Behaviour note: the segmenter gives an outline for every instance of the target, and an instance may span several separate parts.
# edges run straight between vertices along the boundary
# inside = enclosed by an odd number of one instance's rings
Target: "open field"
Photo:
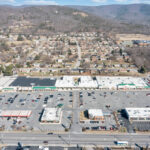
[[[116,37],[118,40],[125,41],[140,40],[150,40],[150,35],[138,34],[116,34]]]

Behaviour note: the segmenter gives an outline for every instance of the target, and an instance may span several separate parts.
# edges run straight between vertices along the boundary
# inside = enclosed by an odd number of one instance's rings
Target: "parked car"
[[[53,95],[50,95],[50,98],[53,98]]]

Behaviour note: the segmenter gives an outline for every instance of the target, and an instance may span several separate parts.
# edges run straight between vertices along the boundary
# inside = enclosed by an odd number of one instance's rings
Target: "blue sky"
[[[6,4],[18,6],[21,5],[81,5],[96,6],[100,5],[117,4],[128,4],[143,3],[150,4],[150,0],[0,0],[0,5],[2,5]]]

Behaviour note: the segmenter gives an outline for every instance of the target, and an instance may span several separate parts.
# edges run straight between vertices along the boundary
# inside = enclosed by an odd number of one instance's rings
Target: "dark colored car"
[[[48,141],[43,141],[44,144],[48,144]]]
[[[50,95],[50,98],[53,98],[53,95]]]
[[[49,133],[47,134],[49,135],[53,135],[53,133],[51,132]]]

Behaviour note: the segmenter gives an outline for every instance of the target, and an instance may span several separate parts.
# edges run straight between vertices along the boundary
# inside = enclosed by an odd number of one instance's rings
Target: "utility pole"
[[[146,149],[147,150],[148,150],[149,146],[149,144],[147,144]]]

